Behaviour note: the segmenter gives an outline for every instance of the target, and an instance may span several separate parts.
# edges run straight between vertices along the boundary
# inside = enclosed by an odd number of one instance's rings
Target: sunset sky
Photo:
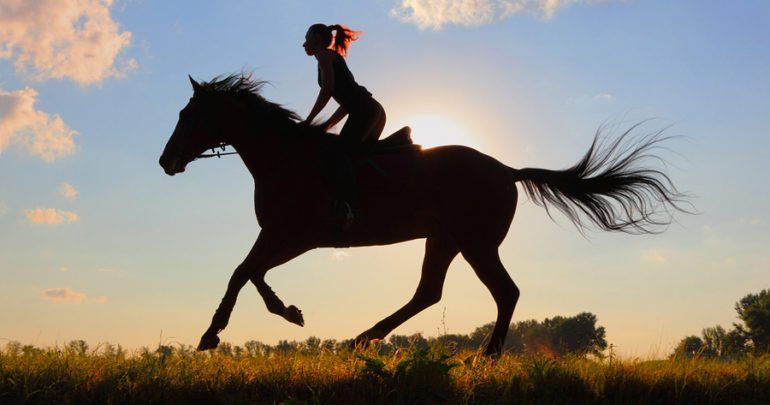
[[[349,51],[348,63],[356,77],[384,106],[389,116],[385,134],[412,124],[414,141],[429,146],[456,142],[472,146],[513,167],[567,168],[581,157],[601,125],[611,135],[649,118],[640,133],[666,128],[666,134],[681,136],[668,143],[668,172],[680,190],[690,193],[698,215],[680,215],[664,234],[643,236],[590,232],[583,237],[562,215],[550,220],[546,212],[523,198],[500,255],[522,293],[513,321],[593,312],[621,355],[664,357],[681,338],[718,324],[728,328],[736,321],[734,305],[742,296],[770,287],[770,162],[770,1],[560,0],[185,1],[111,0],[0,0],[0,346],[9,339],[45,347],[80,338],[90,343],[109,342],[132,348],[174,343],[197,344],[223,294],[232,270],[244,257],[259,232],[253,211],[251,178],[238,157],[193,162],[185,173],[169,178],[158,165],[158,157],[192,91],[186,75],[202,80],[244,70],[270,82],[263,94],[306,117],[317,94],[316,62],[300,48],[308,25],[341,23],[365,32]],[[283,301],[303,309],[306,324],[303,329],[269,313],[251,284],[245,287],[222,339],[237,344],[253,339],[273,344],[279,339],[352,338],[407,302],[417,285],[424,241],[419,240],[390,246],[337,250],[319,248],[269,272],[266,279]],[[450,267],[442,301],[393,331],[398,334],[468,333],[496,317],[493,299],[460,256]]]

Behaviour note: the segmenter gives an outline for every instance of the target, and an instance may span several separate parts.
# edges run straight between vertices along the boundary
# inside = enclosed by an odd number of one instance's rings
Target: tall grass
[[[0,403],[252,403],[319,404],[356,403],[379,404],[404,403],[540,403],[563,404],[596,403],[766,403],[770,400],[770,356],[751,357],[738,361],[723,362],[702,358],[682,358],[655,361],[570,358],[520,357],[505,355],[497,361],[482,357],[474,352],[449,353],[442,347],[402,349],[391,355],[378,354],[376,349],[334,352],[322,349],[309,353],[199,353],[187,349],[126,352],[109,345],[90,351],[70,345],[64,348],[6,347],[0,354]]]

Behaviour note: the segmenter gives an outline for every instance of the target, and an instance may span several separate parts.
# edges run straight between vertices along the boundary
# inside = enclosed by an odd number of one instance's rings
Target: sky
[[[0,0],[0,345],[9,339],[45,347],[81,338],[93,345],[106,341],[130,348],[163,344],[197,344],[223,294],[232,271],[245,256],[259,232],[253,211],[253,180],[237,157],[193,162],[184,174],[167,177],[156,162],[191,92],[188,74],[200,80],[243,70],[270,82],[262,94],[306,117],[317,94],[316,63],[300,48],[308,25],[342,23],[364,33],[349,49],[348,63],[355,76],[384,106],[389,116],[385,134],[411,124],[415,141],[426,146],[459,143],[476,148],[513,167],[566,168],[582,157],[600,126],[612,136],[645,119],[640,134],[661,129],[674,136],[662,153],[674,184],[691,195],[697,215],[680,215],[663,234],[639,236],[591,231],[582,236],[562,215],[553,217],[522,197],[510,232],[500,248],[502,260],[522,292],[513,321],[593,312],[618,353],[628,356],[665,356],[681,338],[719,324],[727,328],[737,321],[733,304],[744,296],[770,287],[770,189],[764,175],[770,168],[770,3],[765,1],[563,0],[522,0],[222,1]],[[353,338],[409,300],[418,282],[424,241],[418,240],[388,246],[315,250],[268,272],[267,281],[285,302],[302,308],[307,325],[301,328],[267,312],[253,285],[245,287],[222,339],[238,345],[252,339],[274,344],[280,339]],[[398,334],[469,333],[497,316],[493,299],[460,256],[450,266],[442,300],[393,331]]]

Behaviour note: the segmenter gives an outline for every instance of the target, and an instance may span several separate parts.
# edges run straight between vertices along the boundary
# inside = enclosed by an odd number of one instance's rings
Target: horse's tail
[[[548,211],[549,205],[555,207],[565,214],[582,232],[589,222],[603,230],[633,233],[658,233],[673,220],[673,211],[690,212],[681,206],[687,204],[686,195],[679,192],[665,173],[659,169],[644,167],[642,161],[655,160],[664,162],[651,152],[662,147],[660,143],[671,137],[662,137],[662,131],[640,137],[631,137],[630,132],[641,124],[637,124],[614,140],[601,139],[598,132],[588,151],[578,163],[567,169],[558,171],[534,168],[510,169],[517,181],[521,181],[528,196],[535,204],[542,206]]]

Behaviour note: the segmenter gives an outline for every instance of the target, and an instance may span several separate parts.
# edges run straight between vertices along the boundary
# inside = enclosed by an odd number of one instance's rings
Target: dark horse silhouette
[[[420,282],[410,302],[356,337],[357,345],[383,338],[408,319],[440,300],[448,266],[460,252],[492,295],[498,310],[495,327],[485,351],[488,355],[499,355],[520,293],[502,264],[497,250],[509,230],[517,204],[517,182],[521,183],[530,199],[540,206],[559,208],[578,228],[591,224],[603,230],[650,234],[671,222],[673,212],[681,209],[682,196],[662,171],[640,166],[640,160],[657,157],[651,153],[664,138],[660,132],[642,137],[629,137],[627,132],[614,141],[595,141],[580,162],[565,170],[555,171],[535,168],[513,169],[478,151],[464,146],[445,146],[428,149],[404,148],[402,152],[389,152],[397,162],[389,166],[408,171],[400,176],[369,175],[368,183],[396,182],[373,192],[377,184],[360,184],[362,216],[349,230],[339,233],[330,213],[333,200],[323,148],[336,138],[314,127],[299,124],[298,116],[258,94],[262,83],[241,75],[233,75],[198,84],[190,77],[194,92],[188,104],[181,110],[178,122],[161,156],[160,164],[169,176],[184,171],[187,164],[213,148],[230,145],[238,152],[255,181],[255,212],[262,231],[244,261],[235,269],[221,302],[199,343],[198,350],[214,349],[219,343],[218,333],[226,327],[240,290],[250,280],[256,287],[269,311],[301,326],[305,323],[300,309],[285,305],[265,282],[265,272],[315,248],[390,244],[418,238],[427,239]],[[368,151],[358,161],[377,158],[377,151]]]

